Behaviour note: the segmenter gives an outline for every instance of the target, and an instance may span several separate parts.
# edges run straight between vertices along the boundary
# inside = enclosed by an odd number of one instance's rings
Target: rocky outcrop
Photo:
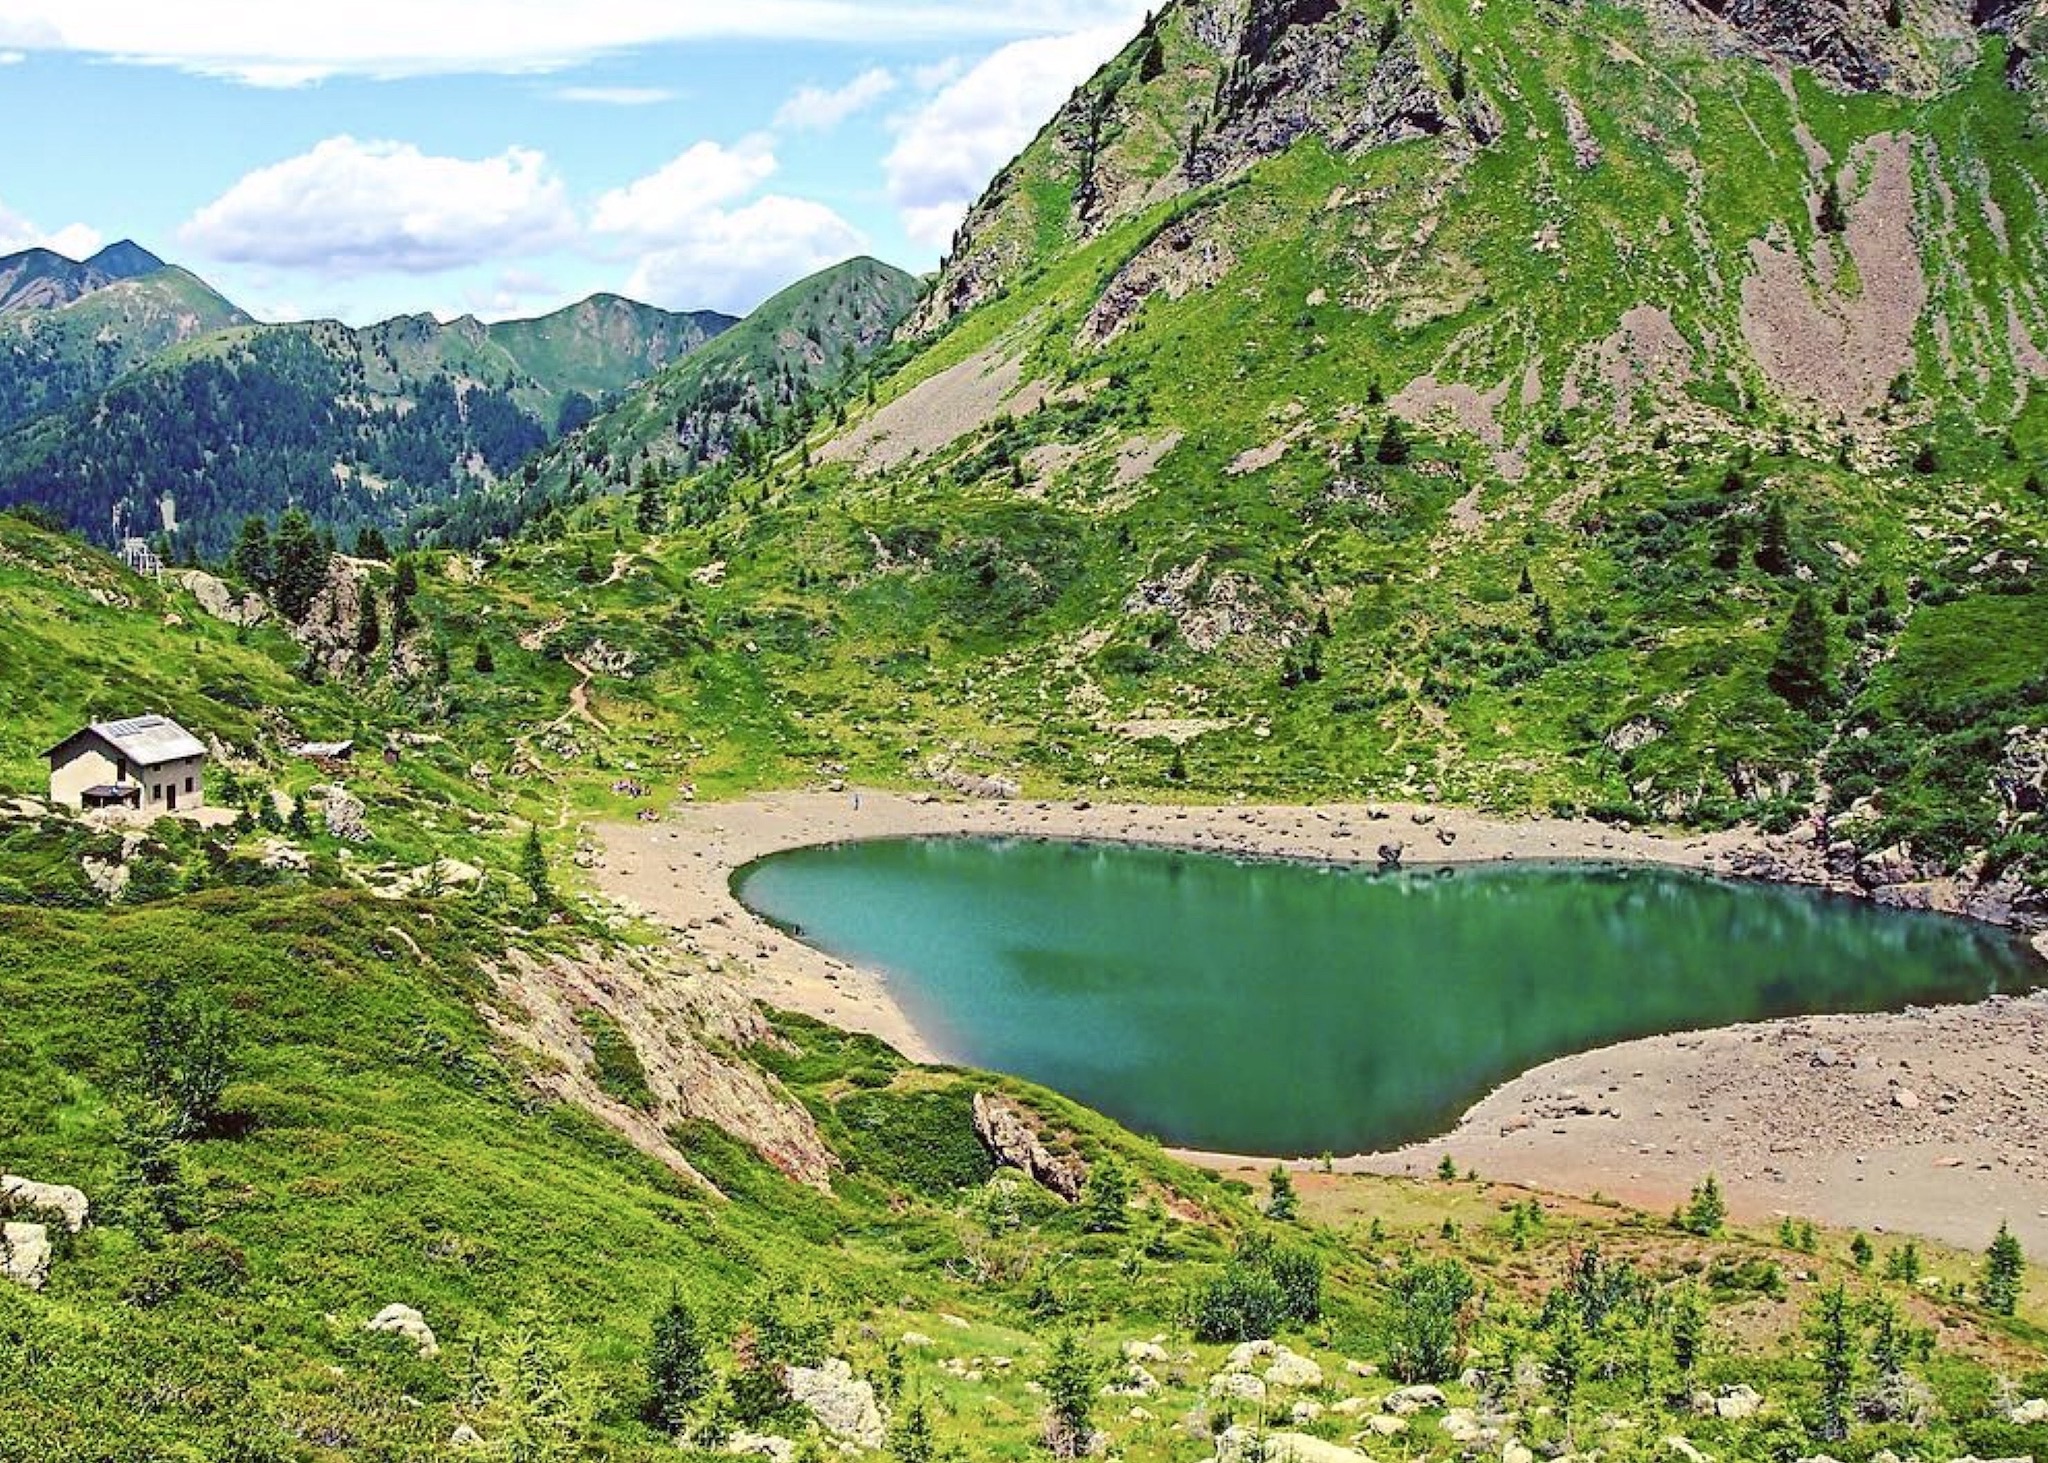
[[[48,1280],[52,1250],[47,1228],[44,1224],[9,1222],[0,1227],[0,1277],[33,1290],[41,1290]]]
[[[2003,810],[2002,822],[2008,826],[2018,818],[2048,811],[2048,727],[2032,728],[2021,726],[2008,731],[2004,755],[1992,774],[1992,790]]]
[[[72,1186],[40,1183],[14,1175],[0,1176],[0,1214],[50,1217],[58,1220],[70,1234],[79,1234],[84,1228],[90,1215],[90,1204],[84,1192]]]
[[[239,627],[255,626],[270,617],[269,608],[261,597],[253,593],[235,590],[217,577],[197,569],[174,571],[171,579],[193,596],[203,611],[212,617]]]
[[[708,1122],[748,1144],[781,1172],[822,1190],[839,1165],[809,1114],[743,1053],[780,1040],[759,1010],[734,984],[685,965],[665,951],[592,951],[543,958],[515,950],[491,972],[501,1001],[484,1012],[496,1032],[541,1058],[529,1080],[553,1097],[582,1106],[670,1169],[708,1185],[669,1138],[667,1129],[688,1118]],[[593,1074],[581,1016],[599,1010],[629,1035],[655,1101],[651,1111],[625,1105],[604,1094]]]
[[[1056,1153],[1047,1145],[1028,1112],[1009,1099],[991,1093],[976,1093],[972,1105],[975,1133],[997,1163],[1020,1170],[1046,1189],[1071,1202],[1079,1199],[1088,1170],[1077,1155]]]
[[[385,1307],[365,1324],[364,1330],[374,1333],[395,1335],[414,1345],[422,1358],[432,1358],[440,1353],[436,1336],[419,1311],[403,1304],[394,1303]]]
[[[366,804],[338,784],[313,789],[313,794],[321,800],[324,823],[329,835],[342,841],[359,844],[371,842],[373,836],[367,820]]]
[[[828,1435],[866,1450],[879,1450],[885,1442],[884,1421],[871,1384],[854,1376],[849,1362],[839,1358],[828,1358],[818,1368],[790,1367],[786,1375],[786,1386],[793,1401],[811,1413]]]

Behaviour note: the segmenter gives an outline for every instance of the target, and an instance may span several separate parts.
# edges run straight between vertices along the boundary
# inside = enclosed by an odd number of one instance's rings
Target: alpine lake
[[[1858,900],[1640,865],[1500,863],[1382,871],[1108,844],[951,837],[851,842],[779,853],[736,872],[733,887],[746,906],[817,948],[884,975],[890,993],[933,1048],[950,1060],[1032,1079],[1172,1144],[1256,1156],[1374,1151],[1437,1135],[1494,1086],[1550,1059],[1634,1038],[1793,1015],[1897,1010],[2029,991],[2048,981],[2048,966],[2013,935],[1958,919],[1883,909]]]

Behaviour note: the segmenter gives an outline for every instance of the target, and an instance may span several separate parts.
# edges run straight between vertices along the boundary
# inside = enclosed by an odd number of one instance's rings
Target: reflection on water
[[[1778,887],[1728,884],[1680,872],[1635,867],[1513,864],[1384,873],[1116,846],[1010,840],[922,839],[851,844],[782,854],[741,871],[735,882],[745,903],[839,957],[885,972],[894,995],[935,1048],[962,1062],[1031,1077],[1171,1142],[1250,1153],[1348,1152],[1429,1137],[1497,1083],[1550,1058],[1641,1035],[1792,1014],[1897,1009],[2033,988],[2048,970],[2015,939],[1979,926]]]

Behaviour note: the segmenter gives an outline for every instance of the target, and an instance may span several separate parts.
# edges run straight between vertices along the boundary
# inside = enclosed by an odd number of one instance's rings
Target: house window
[[[163,795],[163,789],[160,784],[151,786],[151,799],[152,803],[161,803]]]
[[[184,780],[184,792],[191,795],[194,791],[194,778],[188,775]]]

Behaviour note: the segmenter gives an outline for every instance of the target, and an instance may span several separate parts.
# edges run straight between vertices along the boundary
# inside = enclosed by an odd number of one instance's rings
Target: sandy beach
[[[1337,1159],[1339,1171],[1429,1173],[1448,1152],[1461,1169],[1557,1192],[1604,1195],[1657,1211],[1670,1208],[1710,1169],[1720,1177],[1736,1216],[1759,1222],[1782,1214],[1981,1247],[2003,1216],[2033,1254],[2048,1250],[2048,996],[1892,1015],[1802,1018],[1641,1040],[1554,1061],[1513,1080],[1475,1105],[1450,1135],[1399,1152]],[[731,895],[732,872],[778,850],[853,839],[971,834],[1112,840],[1244,855],[1375,862],[1382,843],[1403,843],[1408,864],[1527,859],[1622,860],[1726,872],[1752,862],[1760,846],[1739,832],[1681,837],[1554,819],[1497,820],[1467,811],[1406,805],[1191,806],[960,800],[852,790],[781,793],[727,803],[681,803],[655,821],[602,825],[589,872],[607,898],[674,931],[678,943],[716,968],[742,976],[761,1001],[879,1037],[918,1061],[939,1060],[875,975],[812,949],[754,916]],[[1215,1167],[1243,1166],[1238,1156],[1188,1154]],[[1782,863],[1799,851],[1774,841],[1761,849]]]

